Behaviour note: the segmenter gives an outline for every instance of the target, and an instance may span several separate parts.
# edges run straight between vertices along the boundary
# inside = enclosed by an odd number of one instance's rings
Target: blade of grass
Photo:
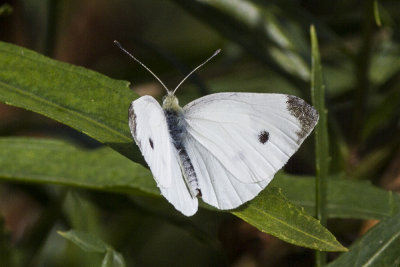
[[[126,266],[125,261],[122,255],[116,251],[110,246],[96,236],[89,233],[76,230],[68,230],[70,231],[63,232],[59,231],[58,234],[70,241],[82,249],[88,252],[96,253],[100,253],[104,255],[101,267],[122,267]]]
[[[373,0],[362,1],[364,6],[363,17],[364,15],[362,34],[362,38],[357,56],[355,62],[354,61],[355,66],[357,81],[355,93],[354,116],[352,126],[352,144],[357,152],[358,147],[360,144],[360,135],[363,123],[364,125],[368,97],[370,89],[370,76],[369,74],[370,70],[373,35]]]
[[[295,21],[286,20],[287,18],[279,15],[276,11],[278,9],[272,4],[267,7],[260,5],[254,1],[212,1],[208,0],[204,1],[196,1],[174,0],[174,2],[181,6],[203,21],[209,24],[223,35],[241,45],[250,54],[254,56],[260,61],[265,63],[277,73],[298,87],[305,88],[310,75],[305,55],[309,51],[304,51],[306,46],[306,41],[302,38],[302,34],[292,33],[287,25],[295,25]],[[285,20],[283,24],[281,20]]]
[[[377,25],[378,26],[382,26],[382,23],[380,18],[379,9],[379,5],[378,0],[374,0],[374,15],[375,21]]]
[[[399,226],[400,216],[400,211],[390,218],[385,219],[375,226],[350,247],[350,251],[343,254],[330,264],[327,266],[332,267],[342,267],[361,266],[365,267],[380,266],[399,266],[400,262],[400,230]]]
[[[319,123],[315,126],[316,166],[316,215],[318,220],[320,220],[321,224],[325,226],[327,222],[326,209],[327,185],[327,179],[329,164],[329,154],[328,150],[329,146],[328,142],[327,121],[327,112],[324,99],[325,94],[324,92],[325,88],[323,83],[322,72],[317,36],[314,26],[311,26],[310,31],[312,56],[311,85],[311,90],[312,102],[319,114]],[[324,266],[326,262],[326,257],[325,253],[316,251],[316,266]]]

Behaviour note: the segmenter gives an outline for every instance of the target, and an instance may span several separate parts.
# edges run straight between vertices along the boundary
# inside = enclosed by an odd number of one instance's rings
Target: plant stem
[[[327,222],[326,209],[327,183],[327,178],[330,158],[328,148],[329,148],[327,124],[327,112],[324,99],[325,94],[324,91],[325,87],[323,83],[321,62],[320,61],[320,57],[317,37],[314,26],[311,26],[310,32],[312,56],[311,83],[311,90],[312,102],[319,114],[319,121],[315,128],[316,163],[316,216],[320,223],[325,226]],[[318,251],[316,253],[316,266],[322,266],[326,264],[326,253]]]
[[[369,88],[369,73],[371,57],[372,37],[372,32],[374,20],[373,15],[373,0],[369,0],[364,2],[364,20],[362,38],[358,55],[357,56],[355,64],[357,78],[357,82],[355,95],[355,99],[352,135],[352,144],[356,149],[359,144],[360,134],[363,123],[365,116],[366,108],[366,104],[368,96]]]
[[[55,43],[56,43],[57,35],[56,37],[59,15],[59,9],[61,2],[60,0],[49,0],[48,3],[48,11],[47,15],[45,43],[44,52],[45,55],[52,57],[54,53]]]

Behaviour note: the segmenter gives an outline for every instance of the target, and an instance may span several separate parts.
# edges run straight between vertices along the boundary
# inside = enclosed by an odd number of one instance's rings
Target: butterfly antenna
[[[127,54],[138,63],[154,76],[166,90],[168,93],[169,95],[170,93],[170,92],[163,82],[162,82],[160,78],[159,78],[145,65],[139,60],[135,57],[129,52],[125,49],[122,46],[118,41],[114,40],[114,44],[116,44],[121,50]]]
[[[173,89],[172,95],[174,95],[176,91],[188,77],[201,67],[209,61],[214,57],[221,52],[221,49],[219,49],[215,51],[213,55],[208,58],[208,59],[198,66],[193,70],[178,84],[174,90]]]

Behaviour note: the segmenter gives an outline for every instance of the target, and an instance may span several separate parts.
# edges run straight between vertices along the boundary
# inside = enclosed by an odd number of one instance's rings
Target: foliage
[[[161,197],[137,147],[133,144],[127,124],[127,110],[131,101],[139,97],[122,78],[133,77],[134,88],[148,76],[134,64],[132,76],[122,75],[101,63],[85,68],[55,60],[41,54],[57,56],[57,45],[63,47],[58,31],[63,29],[61,17],[68,15],[68,6],[60,0],[48,5],[43,42],[30,46],[39,52],[6,42],[0,42],[0,101],[44,116],[74,129],[63,128],[61,135],[47,134],[45,138],[18,137],[19,126],[8,121],[0,122],[0,179],[5,183],[1,188],[22,188],[26,194],[35,199],[41,199],[42,210],[35,224],[16,246],[10,245],[4,226],[0,223],[0,253],[11,266],[51,264],[61,266],[101,264],[105,266],[146,265],[168,265],[168,258],[176,266],[185,266],[196,261],[200,265],[220,265],[227,262],[222,259],[223,243],[217,237],[217,231],[226,220],[233,220],[232,214],[258,229],[294,245],[316,250],[318,266],[326,264],[326,252],[343,252],[329,266],[382,265],[395,265],[399,263],[399,194],[378,187],[378,183],[385,186],[383,177],[397,178],[390,170],[399,163],[400,133],[399,61],[400,41],[396,29],[400,4],[394,1],[365,0],[359,8],[355,0],[327,9],[327,4],[311,5],[304,1],[272,1],[170,0],[173,4],[159,3],[124,3],[119,11],[142,5],[152,11],[165,5],[170,12],[185,21],[199,33],[194,38],[204,39],[204,50],[195,42],[180,55],[194,63],[219,45],[225,53],[220,61],[209,65],[207,84],[196,75],[192,80],[194,85],[179,90],[178,97],[185,103],[206,93],[226,91],[280,92],[298,95],[311,101],[320,113],[320,120],[315,132],[315,159],[312,140],[307,141],[284,171],[279,172],[271,184],[254,200],[231,212],[219,212],[202,202],[199,214],[190,219],[179,214]],[[382,220],[376,226],[353,242],[348,251],[334,236],[343,242],[348,230],[339,223],[333,227],[328,219]],[[149,50],[186,72],[187,68],[157,45],[157,40],[168,44],[160,33],[149,43],[145,34],[137,33],[138,38],[124,40],[143,51]],[[36,117],[21,128],[31,130],[47,124]],[[81,251],[56,235],[52,229],[75,229],[59,234],[87,251]],[[172,76],[163,62],[157,59],[155,72]],[[161,23],[164,30],[183,28],[186,22],[177,25]],[[4,14],[17,11],[17,7],[0,6]],[[316,176],[292,175],[287,172],[314,173],[314,164]],[[96,10],[107,9],[107,3],[101,1]],[[35,10],[39,5],[24,3],[25,7]],[[208,25],[206,29],[193,20],[191,16]],[[170,238],[181,245],[172,248]],[[143,247],[147,244],[153,244],[146,252]],[[311,23],[311,41],[307,40]],[[189,28],[190,37],[196,31]],[[350,23],[352,31],[345,30]],[[327,13],[340,19],[332,19]]]
[[[100,267],[124,267],[125,265],[124,261],[121,255],[117,252],[111,247],[103,242],[103,241],[92,235],[84,232],[72,230],[65,232],[58,232],[60,235],[74,243],[82,249],[88,252],[98,253],[105,254]]]

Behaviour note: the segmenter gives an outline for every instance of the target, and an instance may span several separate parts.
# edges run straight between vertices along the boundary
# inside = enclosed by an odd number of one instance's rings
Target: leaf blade
[[[104,254],[104,258],[103,258],[101,266],[108,267],[125,267],[125,262],[123,256],[112,248],[99,238],[89,233],[77,230],[70,230],[63,232],[58,230],[58,234],[70,241],[85,251],[95,253],[100,253]]]
[[[281,194],[280,190],[273,187],[267,187],[261,194],[247,205],[237,211],[233,211],[234,214],[253,225],[262,231],[275,236],[287,242],[301,246],[324,251],[346,251],[347,249],[340,244],[330,232],[315,219],[291,203]]]
[[[90,70],[53,60],[28,49],[5,43],[0,41],[0,65],[7,66],[0,69],[0,101],[4,103],[33,111],[68,125],[111,147],[126,156],[139,162],[143,162],[137,149],[133,144],[127,124],[127,111],[131,101],[138,97],[128,88],[128,82],[115,80]]]
[[[0,179],[5,181],[56,184],[118,193],[145,194],[156,196],[160,195],[150,171],[146,168],[129,160],[107,147],[92,150],[82,149],[66,142],[49,139],[19,138],[0,138]],[[351,181],[346,179],[330,178],[328,182],[328,214],[331,218],[383,219],[391,216],[392,211],[400,201],[398,195],[373,186],[367,182]],[[305,208],[311,215],[315,209],[315,177],[302,177],[285,174],[280,171],[271,183],[270,187],[279,187],[292,203]],[[92,166],[87,172],[83,171],[87,166]]]
[[[343,266],[396,266],[395,264],[400,262],[400,229],[398,226],[400,219],[400,211],[393,216],[382,221],[370,230],[354,244],[350,247],[350,251],[343,254],[328,266],[330,267]]]
[[[160,196],[150,172],[139,164],[134,163],[108,148],[103,148],[90,151],[79,149],[64,142],[52,140],[42,140],[27,138],[0,138],[0,177],[6,178],[13,181],[24,181],[59,184],[125,193],[136,193],[141,192],[156,196]],[[304,221],[288,216],[292,210],[298,215],[313,220],[313,227],[317,229],[324,228],[304,212],[295,207],[285,198],[271,189],[268,189],[247,205],[247,210],[238,210],[233,213],[242,218],[266,232],[277,235],[277,237],[299,245],[304,245],[306,242],[297,242],[296,238],[289,239],[280,234],[280,228],[295,228]],[[271,224],[256,221],[261,218],[256,216],[260,211],[266,216],[271,216],[275,223]],[[281,208],[286,205],[292,207],[283,214],[287,217],[279,217],[280,210],[270,204],[274,203]],[[263,204],[266,200],[270,205],[266,206]],[[291,225],[287,226],[286,221],[290,221]],[[307,229],[303,231],[313,231]]]
[[[101,253],[106,253],[108,249],[108,245],[106,245],[103,241],[96,237],[88,233],[76,230],[69,230],[69,231],[62,232],[64,231],[58,231],[58,234],[72,242],[82,249],[88,252]]]
[[[40,183],[46,183],[87,188],[98,190],[138,194],[136,193],[141,192],[153,195],[159,195],[153,179],[149,171],[144,167],[139,164],[133,162],[109,148],[105,147],[93,150],[80,149],[72,145],[65,142],[54,140],[47,140],[28,138],[0,138],[0,176],[3,180]]]

